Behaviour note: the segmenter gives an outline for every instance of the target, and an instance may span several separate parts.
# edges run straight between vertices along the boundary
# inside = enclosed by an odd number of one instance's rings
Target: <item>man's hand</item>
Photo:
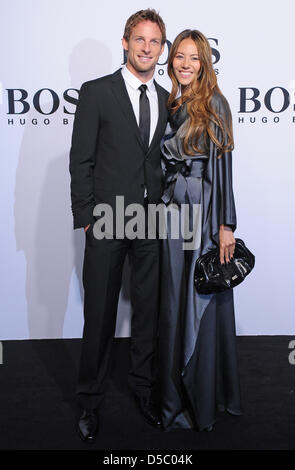
[[[224,262],[229,262],[230,260],[233,256],[235,248],[235,239],[231,228],[227,226],[223,225],[220,225],[219,234],[220,259],[221,264],[224,264]]]
[[[90,224],[89,224],[85,227],[84,228],[85,234],[90,226]]]

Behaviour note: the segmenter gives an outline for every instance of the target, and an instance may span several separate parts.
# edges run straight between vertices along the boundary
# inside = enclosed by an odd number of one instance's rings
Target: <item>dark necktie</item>
[[[149,146],[150,126],[150,107],[149,100],[146,94],[147,85],[142,85],[138,88],[141,92],[139,104],[139,129],[141,137],[144,147],[145,151],[147,151]]]

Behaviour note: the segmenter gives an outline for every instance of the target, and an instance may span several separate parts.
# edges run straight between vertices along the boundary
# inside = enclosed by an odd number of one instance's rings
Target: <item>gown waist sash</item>
[[[177,204],[188,203],[199,203],[198,191],[196,191],[196,182],[195,178],[202,178],[207,164],[207,160],[201,159],[195,160],[188,158],[180,161],[173,160],[169,160],[169,162],[166,166],[166,171],[164,177],[164,191],[162,196],[162,200],[166,205],[173,201]]]

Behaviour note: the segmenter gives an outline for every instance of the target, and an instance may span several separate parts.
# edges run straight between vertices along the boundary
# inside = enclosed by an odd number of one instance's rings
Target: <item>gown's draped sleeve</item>
[[[214,243],[219,244],[219,228],[221,224],[228,225],[235,231],[237,222],[235,204],[233,192],[232,173],[232,153],[229,151],[224,153],[221,158],[217,158],[219,153],[218,147],[210,140],[210,147],[208,164],[204,176],[204,201],[209,210],[204,212],[203,226],[203,230],[208,230]],[[231,113],[229,105],[226,99],[222,96],[215,94],[212,99],[212,105],[223,122],[231,119]],[[222,134],[220,128],[214,124],[215,134],[220,142],[222,140]]]

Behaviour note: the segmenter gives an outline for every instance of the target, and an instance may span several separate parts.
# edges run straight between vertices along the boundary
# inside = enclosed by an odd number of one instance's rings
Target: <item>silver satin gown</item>
[[[232,289],[218,294],[201,295],[196,292],[193,280],[195,260],[219,243],[218,234],[220,224],[230,225],[234,231],[236,227],[236,215],[232,184],[232,157],[230,152],[223,154],[222,158],[217,159],[218,150],[215,144],[210,141],[208,155],[198,154],[192,157],[185,156],[181,144],[188,116],[185,103],[169,119],[170,128],[162,142],[162,165],[164,174],[165,188],[162,199],[166,206],[170,206],[167,225],[168,237],[162,241],[161,303],[159,322],[159,363],[162,416],[164,429],[169,430],[175,428],[195,428],[201,431],[215,423],[217,412],[226,410],[234,415],[242,414],[236,342],[233,294]],[[177,225],[177,214],[181,233],[181,214],[186,204],[191,208],[195,205],[196,211],[195,217],[189,216],[189,226],[194,236],[193,243],[190,248],[184,250],[183,237],[175,238],[173,234],[172,218]],[[231,110],[225,98],[215,94],[211,101],[222,120]],[[220,131],[216,128],[217,135],[221,140]]]

